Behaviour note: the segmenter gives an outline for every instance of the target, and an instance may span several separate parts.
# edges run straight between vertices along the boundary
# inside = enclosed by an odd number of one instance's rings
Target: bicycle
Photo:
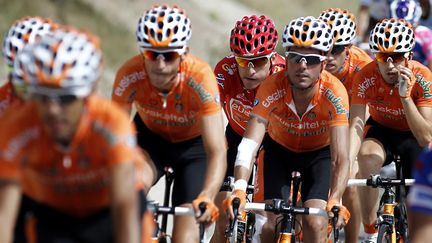
[[[378,238],[377,242],[397,243],[408,242],[408,233],[407,214],[405,200],[400,189],[401,186],[406,186],[414,184],[414,179],[401,179],[383,178],[379,175],[371,175],[370,179],[350,179],[347,186],[370,186],[374,188],[381,188],[385,190],[381,197],[377,214],[377,221],[376,226],[378,229]],[[396,192],[393,191],[392,187],[396,187]],[[400,169],[396,170],[400,172]]]
[[[152,243],[166,243],[171,242],[171,237],[166,234],[166,232],[161,233],[161,226],[160,228],[157,222],[158,215],[169,216],[167,215],[182,216],[190,216],[194,217],[195,215],[193,208],[185,207],[181,207],[159,206],[158,201],[148,201],[148,208],[154,215],[154,220],[157,227],[154,232],[152,238]],[[199,227],[200,228],[199,235],[200,243],[204,243],[205,224],[200,224]],[[206,210],[206,204],[202,202],[199,206],[202,213]]]
[[[229,220],[229,224],[225,232],[225,236],[227,240],[227,243],[240,243],[244,242],[248,243],[252,242],[253,235],[255,232],[255,213],[251,211],[244,211],[242,215],[240,221],[236,216],[233,220]],[[232,191],[234,184],[234,177],[229,176],[225,179],[223,184],[220,191]],[[238,209],[241,201],[237,198],[233,202],[233,207],[234,215],[238,215]],[[249,200],[253,200],[254,190],[254,185],[248,185],[246,192],[247,195],[251,195],[252,198]]]
[[[328,218],[327,213],[324,209],[316,208],[293,207],[290,203],[286,203],[283,199],[273,199],[271,203],[246,203],[245,210],[265,211],[283,215],[282,223],[282,227],[277,240],[278,243],[290,243],[295,242],[295,232],[292,231],[294,222],[294,215],[312,215],[325,217]]]

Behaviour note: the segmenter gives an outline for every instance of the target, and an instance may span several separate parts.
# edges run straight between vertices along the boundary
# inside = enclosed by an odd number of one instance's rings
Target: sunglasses
[[[39,94],[33,94],[33,96],[32,97],[37,101],[44,104],[47,104],[51,102],[58,104],[61,106],[66,106],[74,102],[79,99],[78,98],[76,95],[65,95],[51,96]]]
[[[382,63],[386,63],[390,62],[394,63],[398,63],[403,61],[408,57],[409,53],[375,53],[375,58],[378,62]]]
[[[307,66],[311,66],[314,65],[319,64],[323,61],[326,60],[326,57],[321,55],[315,54],[301,54],[296,52],[288,51],[289,52],[285,52],[285,55],[288,60],[292,62],[299,63],[303,61],[304,61]]]
[[[166,62],[171,62],[177,59],[183,54],[184,54],[186,50],[186,46],[181,49],[172,49],[162,50],[148,49],[144,49],[142,53],[145,59],[149,60],[154,61],[158,60],[159,58]]]
[[[267,54],[269,55],[254,57],[241,57],[235,56],[236,63],[242,68],[247,68],[245,67],[253,68],[257,68],[262,67],[268,63],[272,55],[273,54]]]
[[[345,49],[348,46],[346,45],[334,45],[331,51],[331,55],[338,55],[342,53]]]

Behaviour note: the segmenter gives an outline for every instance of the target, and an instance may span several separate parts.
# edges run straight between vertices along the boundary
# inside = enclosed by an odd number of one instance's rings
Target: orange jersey
[[[348,97],[345,89],[341,82],[335,77],[326,71],[322,71],[321,78],[318,82],[319,88],[312,99],[305,113],[300,118],[297,113],[292,95],[291,86],[285,71],[282,71],[272,75],[263,82],[258,90],[255,102],[255,106],[251,113],[268,121],[268,133],[272,139],[289,149],[295,152],[303,152],[316,150],[330,144],[330,127],[335,126],[348,126]]]
[[[372,58],[364,51],[356,46],[351,46],[349,49],[349,56],[347,61],[342,70],[341,70],[336,74],[335,75],[344,85],[347,90],[349,98],[350,97],[351,99],[352,93],[352,87],[353,79],[354,75],[360,71],[364,66],[371,62],[372,62]]]
[[[38,116],[34,113],[35,107],[34,103],[28,103],[24,104],[2,120],[0,147],[0,179],[20,180],[24,194],[37,201],[65,213],[79,217],[89,215],[110,206],[108,186],[110,181],[109,168],[114,165],[121,163],[134,163],[138,167],[144,161],[136,145],[135,131],[128,117],[122,109],[106,100],[95,96],[88,98],[85,109],[73,140],[68,148],[62,148],[52,140],[43,128],[42,123]],[[137,178],[137,186],[139,182]]]
[[[112,100],[125,107],[130,108],[133,103],[142,120],[149,129],[171,142],[181,142],[201,135],[200,120],[203,116],[208,116],[221,111],[219,92],[214,74],[209,65],[188,53],[186,60],[181,62],[180,66],[181,74],[181,80],[168,94],[164,95],[160,94],[151,84],[145,71],[145,64],[141,55],[137,55],[126,62],[117,73],[112,95]]]
[[[381,125],[397,130],[404,131],[409,131],[410,129],[406,120],[405,114],[399,95],[398,87],[389,85],[385,82],[380,73],[376,62],[372,62],[365,66],[354,78],[352,104],[359,104],[368,105],[371,117]],[[417,107],[432,107],[432,94],[431,86],[432,74],[428,68],[415,61],[409,61],[409,66],[416,78],[416,81],[412,89],[411,96]]]
[[[221,95],[221,100],[223,108],[228,120],[229,124],[235,132],[242,136],[249,120],[249,114],[253,107],[253,103],[256,94],[257,88],[253,90],[248,90],[244,88],[243,83],[239,75],[237,64],[233,55],[230,55],[221,60],[215,67],[215,73]],[[275,73],[281,70],[285,67],[285,59],[276,53],[276,58],[273,64],[272,62],[270,74]]]
[[[7,82],[2,86],[0,88],[0,117],[4,115],[4,114],[7,109],[15,104],[19,104],[21,103],[20,99],[13,94],[13,89],[12,84],[11,82]]]

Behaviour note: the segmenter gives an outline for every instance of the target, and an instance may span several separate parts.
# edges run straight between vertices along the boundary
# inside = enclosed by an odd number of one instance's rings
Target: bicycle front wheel
[[[394,236],[392,236],[392,231],[391,226],[386,224],[383,224],[379,226],[377,241],[377,243],[396,243],[396,237]],[[394,238],[394,242],[393,240]]]

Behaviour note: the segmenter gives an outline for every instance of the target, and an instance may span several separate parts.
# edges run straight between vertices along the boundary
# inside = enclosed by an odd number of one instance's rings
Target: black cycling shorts
[[[27,234],[26,228],[28,227],[29,220],[32,216],[35,221],[33,231],[38,242],[49,243],[115,243],[112,216],[110,208],[101,209],[100,211],[84,218],[78,218],[68,214],[58,211],[47,205],[39,203],[28,197],[23,195],[16,223],[14,235],[14,243],[27,243],[31,237]],[[146,209],[146,199],[143,191],[138,191],[139,197],[140,214],[142,218]]]
[[[331,159],[329,146],[314,151],[306,152],[293,152],[273,140],[269,136],[264,142],[265,155],[264,153],[264,199],[268,200],[273,198],[286,199],[289,194],[291,179],[291,175],[293,171],[297,171],[301,173],[301,196],[303,202],[312,199],[319,199],[327,201],[330,183],[331,165]],[[281,193],[283,189],[286,193]]]
[[[201,137],[197,137],[186,141],[175,143],[170,142],[148,129],[137,114],[133,119],[137,129],[137,138],[139,146],[148,152],[157,169],[158,179],[164,175],[164,168],[168,166],[172,167],[174,171],[174,184],[171,201],[174,207],[186,203],[191,203],[199,194],[202,190],[207,166],[207,157],[203,142]]]
[[[384,165],[390,164],[393,160],[395,155],[399,155],[402,163],[403,174],[405,178],[411,178],[412,168],[416,160],[422,149],[413,135],[411,131],[400,131],[389,128],[382,125],[377,122],[370,117],[366,123],[366,132],[365,139],[374,139],[381,143],[384,148],[385,158]]]

